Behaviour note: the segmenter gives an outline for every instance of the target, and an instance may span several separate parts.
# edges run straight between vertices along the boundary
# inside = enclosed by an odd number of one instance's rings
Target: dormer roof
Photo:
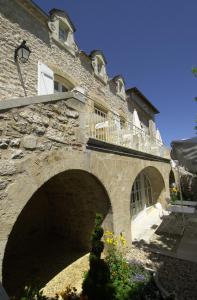
[[[125,81],[123,76],[121,75],[117,75],[113,77],[112,81],[116,82],[117,80],[121,79],[123,82],[125,86]]]
[[[107,61],[102,51],[100,50],[95,50],[91,51],[91,52],[89,56],[91,58],[92,58],[98,55],[102,57],[104,62],[105,62],[106,65],[107,63]]]
[[[49,11],[50,18],[53,18],[54,15],[59,15],[61,17],[67,18],[66,19],[69,23],[69,24],[71,27],[74,33],[76,30],[76,29],[68,14],[65,11],[54,8],[53,9]]]

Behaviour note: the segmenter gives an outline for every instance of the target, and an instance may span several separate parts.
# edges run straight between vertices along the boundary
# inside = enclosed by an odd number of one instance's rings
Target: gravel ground
[[[136,243],[129,250],[126,256],[129,261],[132,260],[141,262],[144,266],[152,269],[157,271],[160,282],[165,289],[170,293],[175,292],[178,300],[197,300],[197,263],[193,263],[188,261],[182,260],[151,252],[144,244]],[[83,272],[88,269],[88,256],[86,255],[71,265],[61,272],[56,276],[46,285],[45,289],[45,294],[52,296],[57,292],[64,290],[68,284],[77,288],[79,293],[81,289],[82,278]]]
[[[160,282],[165,289],[170,293],[175,292],[178,300],[197,300],[197,263],[191,262],[170,257],[163,255],[150,252],[144,245],[138,244],[136,242],[136,245],[131,247],[127,255],[127,260],[136,260],[141,262],[145,266],[152,269],[157,271],[159,278]]]
[[[51,280],[46,285],[43,290],[45,296],[52,297],[56,295],[56,293],[58,294],[63,291],[65,291],[68,286],[74,287],[76,288],[78,293],[82,292],[81,291],[81,287],[83,280],[84,273],[88,270],[89,266],[89,262],[88,260],[89,256],[90,255],[86,254],[76,261],[67,267],[58,274]]]

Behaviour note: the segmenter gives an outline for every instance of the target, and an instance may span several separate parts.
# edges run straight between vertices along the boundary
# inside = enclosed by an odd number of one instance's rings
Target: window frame
[[[119,78],[116,80],[116,92],[119,97],[124,100],[126,99],[125,86],[123,79]]]
[[[54,80],[54,93],[63,92],[68,92],[69,90],[64,84],[56,80]],[[55,85],[57,84],[58,88],[59,89],[56,89]],[[63,90],[64,89],[66,90]]]
[[[93,119],[93,121],[95,132],[94,134],[96,139],[104,141],[108,141],[109,139],[109,124],[108,113],[107,109],[104,108],[96,104],[94,104]],[[103,127],[100,126],[104,125],[103,126]],[[98,129],[97,127],[98,125]]]
[[[104,60],[101,55],[98,55],[98,54],[94,56],[92,60],[92,65],[94,72],[95,77],[99,79],[102,83],[107,84],[108,80],[108,78],[106,68],[106,64]]]
[[[76,86],[68,80],[65,74],[65,77],[61,75],[59,75],[56,71],[54,74],[54,91],[55,93],[62,92],[67,92],[71,90]],[[56,89],[55,88],[55,82],[58,83],[58,90]],[[63,86],[65,89],[65,91],[63,91]]]
[[[60,41],[60,42],[65,43],[67,42],[69,33],[69,29],[63,22],[59,21],[59,26],[58,37]],[[61,31],[64,31],[65,33],[65,37],[63,38],[61,38]]]
[[[152,188],[150,180],[148,176],[142,171],[141,173],[137,175],[133,184],[131,194],[130,206],[130,210],[131,218],[134,219],[145,209],[153,205]]]

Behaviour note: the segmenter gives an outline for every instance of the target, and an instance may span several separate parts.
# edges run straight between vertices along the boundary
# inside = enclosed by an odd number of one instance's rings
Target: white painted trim
[[[44,95],[53,94],[54,92],[54,73],[48,66],[43,63],[39,61],[38,64],[38,95]]]

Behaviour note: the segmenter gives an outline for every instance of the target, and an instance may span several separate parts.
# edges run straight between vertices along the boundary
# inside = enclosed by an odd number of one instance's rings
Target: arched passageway
[[[132,240],[136,239],[140,239],[143,235],[146,229],[147,229],[156,223],[159,217],[159,213],[158,209],[154,208],[153,205],[160,201],[163,190],[164,192],[165,186],[164,181],[162,176],[160,172],[156,168],[152,167],[146,167],[137,175],[132,186],[131,195],[130,205],[131,225],[131,230]]]
[[[149,207],[158,202],[159,198],[159,197],[165,186],[164,185],[164,181],[161,174],[160,173],[156,168],[152,167],[148,167],[144,169],[136,176],[136,177],[132,187],[131,196],[131,218],[135,218],[141,211],[148,207]]]
[[[38,190],[34,194],[20,213],[11,233],[8,240],[4,256],[3,267],[3,284],[10,295],[20,295],[21,290],[25,285],[37,281],[42,287],[63,269],[81,256],[89,251],[90,243],[90,236],[94,223],[95,214],[98,212],[103,214],[104,218],[104,227],[112,230],[112,212],[109,198],[102,184],[92,175],[87,172],[79,170],[70,170],[57,175],[52,178],[47,182]]]

